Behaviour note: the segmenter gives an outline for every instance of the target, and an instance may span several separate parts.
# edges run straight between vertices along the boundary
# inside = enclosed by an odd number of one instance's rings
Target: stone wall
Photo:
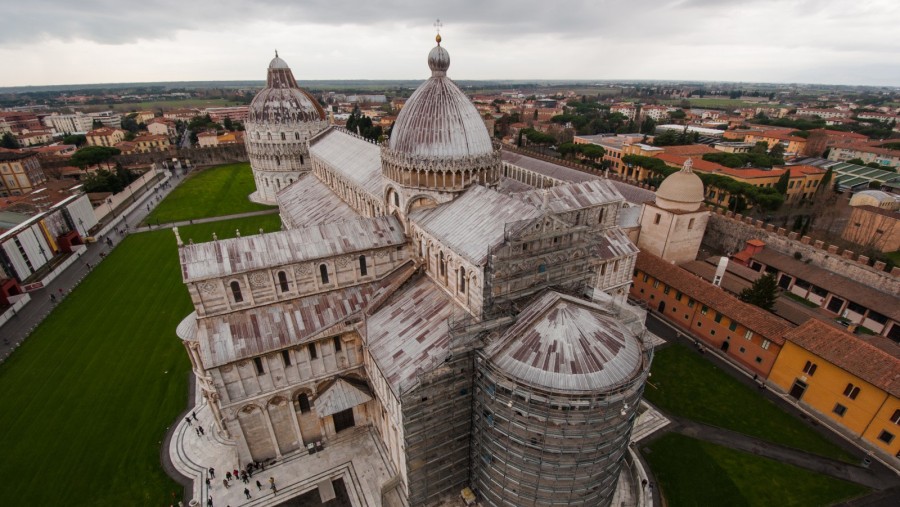
[[[814,265],[854,280],[880,291],[890,294],[900,293],[900,267],[895,267],[888,273],[884,262],[874,262],[868,257],[846,249],[842,251],[837,245],[827,245],[821,241],[814,241],[808,236],[801,237],[796,233],[737,214],[718,210],[710,216],[703,240],[705,246],[731,254],[742,251],[748,239],[759,239],[766,243],[767,247],[787,255],[793,255],[798,251],[804,260],[808,260]]]
[[[177,158],[181,160],[189,159],[193,166],[204,166],[243,162],[248,162],[247,152],[244,144],[234,144],[214,147],[172,149],[165,151],[152,152],[118,156],[116,160],[124,166],[138,166],[147,165]]]

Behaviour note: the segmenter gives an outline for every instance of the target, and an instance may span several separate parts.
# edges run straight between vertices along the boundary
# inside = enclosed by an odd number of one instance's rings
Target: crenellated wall
[[[884,262],[873,262],[869,257],[857,254],[850,250],[841,250],[837,245],[827,245],[821,241],[814,241],[808,236],[800,236],[796,233],[738,214],[718,210],[710,216],[703,242],[706,246],[732,254],[742,251],[748,239],[759,239],[765,242],[767,247],[788,255],[793,255],[798,252],[816,266],[852,279],[878,290],[891,294],[900,293],[900,267],[895,267],[888,273]]]

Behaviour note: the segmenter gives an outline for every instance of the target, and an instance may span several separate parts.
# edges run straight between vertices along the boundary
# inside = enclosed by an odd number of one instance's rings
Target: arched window
[[[598,220],[599,225],[600,224],[602,224],[604,220],[605,209],[601,209],[600,212]]]
[[[446,263],[444,253],[440,250],[439,257],[439,272],[440,276],[446,276]]]
[[[272,135],[270,131],[268,134],[267,132],[267,138],[270,142],[272,139]]]
[[[270,186],[268,178],[265,178],[265,184],[267,187]]]
[[[320,269],[320,273],[321,281],[324,285],[329,283],[329,279],[328,270],[326,264],[321,264],[319,268]]]
[[[284,271],[279,271],[277,274],[281,292],[286,292],[289,290],[289,286],[286,274]]]
[[[299,132],[295,132],[295,140],[300,140],[300,136]]]
[[[366,259],[365,255],[360,255],[358,259],[359,261],[360,276],[366,276],[367,274],[367,270]]]
[[[304,159],[303,155],[300,155],[300,162],[302,166],[304,163]]]
[[[311,407],[309,399],[307,394],[301,393],[298,397],[298,401],[301,413],[308,413],[311,411]]]
[[[459,272],[458,289],[459,293],[464,294],[466,290],[466,273],[464,267],[460,266]]]
[[[397,207],[401,206],[400,205],[399,198],[399,194],[395,192],[393,193],[393,197],[394,205]]]
[[[281,180],[280,179],[276,179],[275,181],[278,189],[280,190],[281,182]]]
[[[232,293],[234,302],[238,303],[243,301],[240,284],[236,281],[231,281],[230,286]]]
[[[281,139],[282,141],[286,140],[286,135],[283,131],[281,134]]]

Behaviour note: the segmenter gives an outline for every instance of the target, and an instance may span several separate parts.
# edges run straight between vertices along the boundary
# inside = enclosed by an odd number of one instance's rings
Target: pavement
[[[87,249],[80,259],[67,268],[64,272],[43,288],[30,292],[31,301],[18,311],[15,316],[2,326],[2,340],[0,340],[0,357],[3,361],[19,346],[56,306],[61,303],[86,276],[104,260],[104,256],[117,247],[128,233],[118,234],[112,229],[106,237],[97,237],[98,242],[86,245]],[[125,216],[121,216],[114,220],[120,230],[124,229],[126,225],[129,233],[134,231],[149,212],[147,204],[151,210],[183,180],[185,176],[169,174],[169,178],[153,187],[136,199],[143,204]],[[55,302],[50,299],[51,294],[56,296]],[[113,243],[111,247],[106,242],[107,238]]]
[[[134,232],[144,232],[166,228],[167,229],[184,226],[215,222],[240,218],[259,216],[274,214],[279,214],[279,208],[273,208],[273,209],[220,216],[180,221],[160,224],[151,224],[134,229]]]

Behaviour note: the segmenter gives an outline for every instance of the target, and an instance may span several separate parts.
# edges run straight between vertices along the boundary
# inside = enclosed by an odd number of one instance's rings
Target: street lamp
[[[84,236],[82,237],[87,237],[88,234],[87,233],[85,228],[83,224],[83,220],[82,218],[78,218],[78,221],[81,226]]]

